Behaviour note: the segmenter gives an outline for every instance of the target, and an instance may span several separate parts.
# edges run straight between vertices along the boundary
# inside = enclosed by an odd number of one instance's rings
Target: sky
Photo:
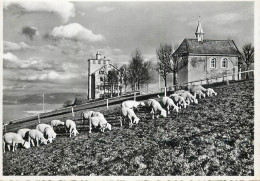
[[[3,98],[8,101],[9,96],[22,96],[43,93],[87,93],[87,59],[94,58],[97,50],[113,64],[121,65],[127,64],[131,58],[131,53],[137,48],[141,50],[145,60],[156,62],[156,50],[161,43],[168,43],[173,46],[182,42],[184,38],[195,38],[195,31],[200,17],[203,29],[205,33],[204,39],[233,39],[240,50],[245,43],[254,43],[254,2],[154,2],[82,2],[56,1],[30,2],[22,1],[12,2],[4,1],[3,13]],[[154,87],[158,79],[153,81]]]

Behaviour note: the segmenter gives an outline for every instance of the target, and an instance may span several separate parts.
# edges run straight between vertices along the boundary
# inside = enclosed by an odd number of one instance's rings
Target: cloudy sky
[[[118,65],[128,63],[131,56],[131,52],[137,48],[141,50],[146,60],[156,61],[155,50],[161,43],[180,44],[184,38],[194,38],[195,30],[200,16],[206,39],[233,39],[239,48],[245,43],[254,41],[253,32],[254,21],[253,2],[68,2],[64,1],[28,2],[11,3],[6,1],[4,5],[3,23],[4,57],[3,81],[4,97],[35,94],[43,92],[47,93],[74,92],[87,93],[87,65],[86,60],[93,57],[98,50],[113,63]]]

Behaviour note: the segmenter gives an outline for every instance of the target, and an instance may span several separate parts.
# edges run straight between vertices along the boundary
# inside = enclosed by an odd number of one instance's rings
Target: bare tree
[[[137,49],[132,53],[132,57],[129,64],[128,69],[128,74],[129,80],[128,78],[130,85],[131,83],[132,90],[136,90],[136,86],[135,86],[136,84],[139,91],[141,83],[141,78],[143,62],[144,62],[142,54],[140,50],[138,49]]]
[[[142,70],[141,79],[141,83],[142,85],[146,85],[147,87],[147,92],[148,90],[148,84],[151,82],[152,78],[152,74],[151,69],[152,71],[152,65],[150,61],[146,61],[143,63]]]
[[[254,45],[253,47],[251,43],[247,43],[249,44],[245,44],[242,48],[242,58],[244,63],[246,67],[246,71],[250,70],[249,69],[249,67],[253,62],[254,64]],[[249,74],[247,71],[246,78],[249,78]]]
[[[114,87],[117,86],[118,82],[118,71],[115,69],[111,69],[113,70],[109,70],[108,73],[107,77],[109,86],[111,87],[111,98],[113,95],[114,91]]]
[[[128,83],[128,79],[127,70],[128,68],[126,64],[125,64],[121,66],[119,70],[120,70],[120,80],[123,85],[124,85],[125,89],[125,94],[126,92],[126,91]]]
[[[163,77],[166,89],[167,89],[167,76],[169,72],[170,74],[171,68],[170,70],[171,65],[172,51],[172,46],[168,44],[160,44],[160,46],[156,51],[156,53],[158,61],[157,66],[157,70],[162,77]]]

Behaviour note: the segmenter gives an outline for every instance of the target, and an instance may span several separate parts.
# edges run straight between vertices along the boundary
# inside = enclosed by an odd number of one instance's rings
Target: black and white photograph
[[[260,154],[255,149],[255,96],[257,79],[255,61],[255,52],[259,51],[255,35],[255,19],[256,1],[67,1],[63,0],[57,1],[11,1],[3,0],[2,5],[2,39],[2,155],[2,176],[20,176],[15,179],[21,179],[25,176],[76,176],[88,176],[84,179],[97,178],[101,176],[216,176],[237,176],[248,177],[252,180],[257,177],[256,156]]]

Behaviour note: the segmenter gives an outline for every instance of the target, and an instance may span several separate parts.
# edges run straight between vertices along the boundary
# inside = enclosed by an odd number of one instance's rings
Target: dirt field
[[[31,148],[27,150],[21,149],[14,153],[7,151],[3,156],[3,174],[6,175],[160,175],[189,176],[193,175],[204,176],[223,176],[227,175],[242,176],[251,176],[255,173],[253,168],[254,160],[254,147],[253,143],[254,139],[254,81],[246,81],[228,85],[224,85],[214,88],[218,95],[215,97],[200,99],[198,105],[192,105],[186,109],[181,111],[178,116],[174,113],[165,119],[163,118],[152,120],[150,115],[144,119],[138,124],[129,129],[127,122],[122,128],[118,127],[113,127],[112,131],[103,133],[95,131],[89,136],[88,131],[80,132],[79,136],[70,138],[66,135],[58,136],[56,140],[51,144]],[[115,106],[109,110],[101,109],[105,115],[118,114],[119,110],[119,106]],[[145,113],[137,113],[138,117],[143,117]]]

